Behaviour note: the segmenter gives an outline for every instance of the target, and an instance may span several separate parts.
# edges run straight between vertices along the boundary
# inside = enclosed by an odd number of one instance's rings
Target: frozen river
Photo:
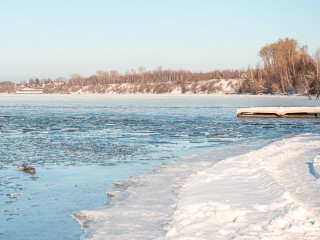
[[[62,239],[79,239],[82,232],[77,222],[72,218],[72,214],[85,209],[100,209],[96,215],[109,208],[109,214],[117,214],[111,208],[121,210],[121,206],[109,201],[106,192],[113,187],[116,180],[125,180],[135,176],[129,183],[142,186],[145,190],[151,191],[153,185],[166,186],[173,191],[173,195],[159,204],[153,211],[169,210],[163,218],[169,215],[177,196],[175,192],[192,171],[205,168],[207,163],[211,163],[264,146],[269,143],[282,138],[305,133],[320,133],[320,124],[318,119],[236,119],[236,108],[247,107],[270,106],[318,106],[320,102],[314,100],[309,102],[306,97],[236,96],[227,96],[121,95],[39,95],[35,96],[7,95],[0,95],[0,203],[1,207],[0,220],[0,239],[56,239],[57,235]],[[159,221],[146,225],[145,229],[160,237],[165,235],[164,222],[159,217]],[[34,167],[38,170],[35,175],[14,171],[22,162]],[[173,174],[162,175],[158,171],[148,175],[150,168],[155,169],[159,166],[174,169]],[[126,204],[138,188],[128,188],[121,200],[122,204]],[[120,219],[114,218],[114,224],[127,220],[123,215]],[[139,209],[146,204],[142,198],[137,203]],[[117,233],[115,227],[113,232],[109,232],[110,236]],[[204,164],[198,159],[207,160]],[[154,178],[158,174],[158,183]],[[149,199],[151,205],[156,203]]]

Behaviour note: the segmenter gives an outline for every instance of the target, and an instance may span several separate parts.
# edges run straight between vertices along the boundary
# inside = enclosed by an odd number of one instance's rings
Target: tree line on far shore
[[[318,93],[320,90],[320,48],[313,54],[309,54],[307,46],[302,46],[294,39],[285,38],[260,48],[259,55],[263,63],[255,68],[251,68],[239,70],[218,70],[207,72],[193,72],[185,70],[167,70],[160,67],[154,70],[147,70],[141,66],[137,70],[131,69],[122,74],[115,70],[109,71],[98,71],[93,75],[84,77],[78,74],[73,74],[67,79],[62,78],[52,79],[41,79],[35,78],[24,81],[20,84],[15,84],[8,81],[0,82],[0,92],[13,93],[22,87],[41,88],[44,93],[70,93],[85,89],[93,93],[105,93],[110,85],[118,85],[129,84],[134,87],[136,93],[166,93],[175,88],[179,88],[182,94],[188,92],[187,86],[196,85],[204,81],[215,79],[239,79],[239,86],[236,93],[257,94],[285,94]],[[202,84],[201,92],[210,93],[214,93],[215,89],[210,89],[210,84]],[[196,94],[199,88],[194,87],[192,91]],[[125,93],[122,87],[119,93]]]
[[[248,78],[245,87],[245,91],[256,93],[256,92],[279,93],[318,93],[320,89],[319,83],[320,81],[320,48],[312,55],[308,54],[308,46],[300,46],[296,40],[287,38],[285,39],[280,39],[274,43],[268,44],[260,49],[259,54],[263,62],[263,67],[248,71]]]

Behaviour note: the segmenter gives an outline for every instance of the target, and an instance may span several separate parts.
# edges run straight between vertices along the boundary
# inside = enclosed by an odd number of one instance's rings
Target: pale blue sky
[[[194,71],[209,71],[217,69],[227,69],[255,67],[259,60],[258,51],[264,45],[286,37],[297,39],[300,44],[309,46],[309,52],[313,53],[320,45],[320,33],[319,29],[320,17],[320,0],[157,0],[0,0],[0,81],[8,80],[17,82],[34,77],[44,78],[69,77],[73,72],[86,76],[93,74],[98,70],[118,70],[123,73],[128,69],[143,66],[149,70],[162,66],[169,69],[186,69]]]

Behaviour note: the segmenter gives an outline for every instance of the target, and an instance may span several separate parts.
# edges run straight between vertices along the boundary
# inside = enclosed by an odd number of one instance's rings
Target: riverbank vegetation
[[[67,79],[63,78],[53,79],[40,79],[36,78],[27,80],[17,84],[8,81],[0,83],[0,92],[11,93],[26,87],[38,89],[42,89],[44,93],[183,93],[204,93],[208,94],[217,93],[275,94],[291,94],[316,93],[320,91],[320,49],[313,54],[308,53],[308,47],[300,44],[294,39],[285,38],[264,46],[258,53],[261,59],[261,63],[254,68],[230,70],[216,70],[208,72],[193,72],[186,70],[170,70],[159,67],[154,70],[147,70],[143,67],[139,67],[137,70],[131,69],[122,74],[116,70],[106,71],[98,71],[94,74],[90,76],[82,76],[78,74],[73,74]]]

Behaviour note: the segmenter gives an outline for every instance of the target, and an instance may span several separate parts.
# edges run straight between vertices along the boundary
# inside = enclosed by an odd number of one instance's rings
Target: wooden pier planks
[[[283,118],[320,118],[320,107],[259,107],[255,108],[247,108],[237,109],[237,117],[256,118],[273,118],[271,117],[278,118],[276,117]]]

